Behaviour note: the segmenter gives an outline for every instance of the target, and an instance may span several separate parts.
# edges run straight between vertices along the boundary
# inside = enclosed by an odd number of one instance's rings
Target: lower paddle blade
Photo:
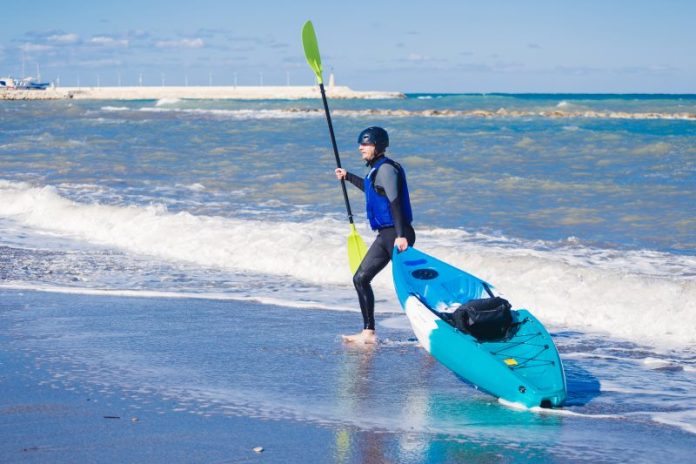
[[[351,231],[348,237],[347,243],[348,245],[348,255],[351,272],[354,275],[363,259],[367,253],[367,247],[364,241],[358,233],[354,224],[351,224]]]

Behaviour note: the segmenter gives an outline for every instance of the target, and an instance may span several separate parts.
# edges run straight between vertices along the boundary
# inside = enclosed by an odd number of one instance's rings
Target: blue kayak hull
[[[567,392],[564,370],[557,350],[550,335],[543,326],[529,311],[522,309],[512,311],[514,331],[504,340],[482,342],[465,332],[458,330],[440,317],[440,311],[469,300],[486,296],[485,282],[467,273],[415,249],[410,248],[402,253],[393,253],[393,277],[398,298],[421,345],[436,359],[466,381],[500,399],[527,407],[558,407],[566,400]]]

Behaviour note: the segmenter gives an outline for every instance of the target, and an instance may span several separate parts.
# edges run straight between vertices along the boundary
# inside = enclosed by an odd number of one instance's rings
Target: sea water
[[[687,95],[417,95],[398,100],[330,101],[343,167],[362,176],[365,172],[355,145],[358,132],[371,124],[386,127],[391,137],[389,153],[405,167],[409,179],[419,248],[487,280],[516,307],[529,308],[553,333],[569,377],[569,401],[564,413],[591,417],[603,425],[587,427],[588,440],[601,444],[601,436],[631,424],[636,442],[649,435],[693,442],[696,431],[696,208],[696,97]],[[251,305],[247,318],[312,318],[317,331],[333,331],[327,321],[345,312],[360,328],[360,316],[346,261],[347,221],[326,124],[319,101],[211,101],[167,100],[127,102],[3,102],[0,106],[0,281],[9,302],[16,291],[37,290],[71,298],[176,297],[200,302],[203,309],[220,300],[219,318],[229,304]],[[379,331],[390,336],[374,355],[378,361],[397,346],[409,350],[411,363],[425,362],[399,309],[387,269],[375,279]],[[440,415],[429,406],[414,426],[419,432],[469,437],[465,425],[477,421],[468,402]],[[366,421],[346,409],[321,416],[289,406],[288,418],[400,431],[396,411],[378,408],[379,416]],[[421,403],[445,405],[454,391],[471,395],[475,390],[445,371],[416,385]],[[251,383],[225,401],[225,386],[235,378],[215,378],[216,400],[242,415],[241,402],[264,411],[267,392]],[[107,342],[110,362],[137,372],[150,372],[154,347],[143,344],[137,353]],[[211,380],[201,373],[200,382],[163,375],[167,395],[194,390],[191,409],[210,403]],[[105,341],[80,336],[85,326],[66,324],[60,328],[74,335],[62,353],[77,365],[87,362],[81,350],[95,349]],[[369,242],[373,234],[365,225],[362,193],[348,185],[359,233]],[[210,316],[201,320],[196,331],[213,343],[220,320]],[[313,399],[289,373],[287,381],[298,405]],[[171,360],[182,369],[194,368],[209,351]],[[385,365],[391,383],[399,385],[401,367]],[[29,338],[27,350],[45,352],[40,343]],[[631,445],[617,438],[605,451]],[[211,371],[222,368],[223,358],[212,357]],[[66,370],[79,381],[85,366]],[[124,388],[118,375],[109,379],[112,388]],[[456,408],[466,408],[467,421],[458,421]],[[407,396],[397,399],[403,410],[412,403]]]

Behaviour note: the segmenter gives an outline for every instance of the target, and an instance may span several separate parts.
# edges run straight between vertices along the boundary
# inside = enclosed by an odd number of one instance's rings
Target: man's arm
[[[348,172],[346,174],[346,180],[348,181],[358,188],[362,191],[364,191],[364,179],[352,173]]]
[[[350,182],[362,191],[364,191],[364,179],[349,172],[342,168],[336,168],[335,171],[336,178],[340,180],[342,179],[347,180]]]

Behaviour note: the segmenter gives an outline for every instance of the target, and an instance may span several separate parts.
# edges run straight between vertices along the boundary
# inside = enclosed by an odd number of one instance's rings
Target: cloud
[[[651,76],[663,76],[682,73],[684,71],[673,66],[651,65],[643,66],[604,67],[584,66],[556,66],[550,69],[551,72],[558,73],[568,76],[591,76],[614,75]],[[541,70],[545,72],[550,70]]]
[[[478,73],[485,73],[494,72],[497,70],[491,65],[486,63],[478,62],[480,63],[475,63],[463,63],[455,65],[452,69],[459,72]]]
[[[296,56],[287,56],[281,59],[282,63],[286,64],[288,68],[293,69],[302,69],[302,70],[306,69],[307,64],[306,64],[305,60],[301,58],[297,58]]]
[[[415,53],[410,53],[406,58],[407,61],[415,62],[430,61],[431,59],[430,57],[423,55]]]
[[[157,41],[155,45],[158,48],[202,48],[205,44],[202,38],[184,38],[183,39],[173,40],[165,40]]]
[[[46,38],[47,42],[53,43],[59,45],[65,45],[79,43],[80,39],[78,35],[74,33],[66,33],[62,34],[56,34],[50,35]]]
[[[129,44],[129,41],[125,39],[116,39],[112,37],[106,36],[95,36],[89,39],[89,43],[93,45],[107,47],[120,47],[125,46],[126,48]]]
[[[675,74],[680,72],[680,69],[672,66],[656,65],[648,65],[646,66],[627,66],[615,69],[614,68],[614,72],[621,74],[649,75],[663,75],[675,73]]]
[[[130,30],[127,32],[127,36],[139,39],[146,39],[152,36],[151,35],[148,31],[147,31],[136,29],[138,30]]]
[[[106,58],[102,59],[84,59],[79,61],[78,64],[83,67],[87,68],[100,69],[110,67],[117,67],[122,65],[122,61],[114,58]]]
[[[20,47],[24,52],[31,53],[41,53],[53,51],[54,47],[50,45],[40,44],[29,43],[25,43]]]
[[[241,45],[236,45],[238,46],[228,47],[224,47],[223,49],[241,53],[250,52],[251,52],[257,49],[256,48],[252,46],[248,45],[247,46]]]
[[[393,62],[400,63],[408,63],[408,65],[416,65],[425,64],[432,65],[436,63],[445,63],[448,61],[446,59],[438,58],[434,58],[430,56],[417,53],[410,53],[405,57],[404,57],[393,60]],[[392,61],[388,60],[384,62]]]
[[[492,71],[499,73],[513,73],[524,72],[526,68],[525,64],[523,62],[507,61],[499,60],[492,64]]]
[[[219,36],[223,36],[229,34],[230,32],[229,30],[218,28],[200,28],[195,32],[196,36],[207,38],[211,38]]]
[[[542,49],[542,48],[539,44],[535,43],[530,43],[526,46],[531,49]]]
[[[564,75],[581,76],[586,76],[594,74],[599,74],[606,73],[607,69],[595,67],[587,66],[556,66],[551,70]]]

